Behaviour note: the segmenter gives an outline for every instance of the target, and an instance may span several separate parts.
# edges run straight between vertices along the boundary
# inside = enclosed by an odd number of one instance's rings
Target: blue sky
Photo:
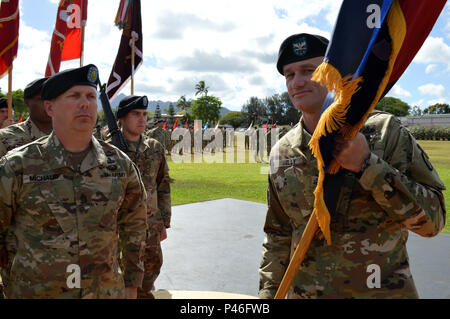
[[[142,1],[144,45],[144,63],[136,74],[136,94],[145,94],[152,100],[175,101],[183,94],[188,98],[194,98],[196,82],[205,80],[211,94],[220,97],[225,107],[238,111],[251,96],[262,98],[285,91],[284,78],[276,72],[275,64],[279,46],[286,37],[295,33],[308,32],[330,37],[341,2],[334,0],[313,1],[309,0],[245,0],[229,0],[224,2],[200,0],[192,1],[147,1]],[[450,4],[447,3],[436,24],[421,50],[403,75],[388,95],[398,97],[412,106],[417,105],[423,108],[435,103],[450,103]],[[57,0],[21,0],[21,21],[18,57],[14,63],[13,89],[22,88],[36,78],[43,76],[48,57],[51,37],[56,18]],[[93,63],[99,66],[102,83],[107,81],[118,49],[121,33],[113,24],[119,1],[107,0],[90,0],[86,33],[85,63]],[[76,67],[79,61],[71,61],[62,63],[62,69]],[[7,78],[0,79],[0,86],[4,92],[7,85]],[[123,94],[130,94],[129,86],[123,89]]]

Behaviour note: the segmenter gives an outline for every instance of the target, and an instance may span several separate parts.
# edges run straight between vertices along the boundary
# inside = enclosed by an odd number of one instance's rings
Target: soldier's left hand
[[[370,150],[366,139],[363,134],[358,132],[358,133],[353,139],[347,140],[340,136],[335,138],[335,143],[333,151],[333,156],[336,160],[343,168],[351,171],[356,173],[360,172],[363,166],[364,161],[370,156]]]

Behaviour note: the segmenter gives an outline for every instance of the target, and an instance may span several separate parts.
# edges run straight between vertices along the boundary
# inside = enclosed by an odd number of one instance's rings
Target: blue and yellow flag
[[[400,77],[415,56],[430,32],[445,4],[446,0],[344,0],[323,63],[316,69],[312,79],[326,86],[335,96],[333,103],[324,109],[310,143],[314,155],[318,161],[319,177],[315,195],[314,212],[325,239],[331,245],[330,222],[330,214],[333,210],[337,196],[325,196],[338,190],[331,177],[339,171],[340,166],[332,157],[334,138],[340,135],[347,139],[355,137],[378,102],[390,89]],[[334,200],[325,200],[330,197]]]

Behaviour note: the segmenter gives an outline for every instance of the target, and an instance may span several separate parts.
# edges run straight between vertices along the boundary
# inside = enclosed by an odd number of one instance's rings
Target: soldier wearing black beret
[[[12,124],[13,124],[13,120],[8,120],[8,99],[6,98],[0,98],[0,128],[4,128]],[[14,105],[11,106],[14,107]]]
[[[163,256],[160,242],[167,237],[166,228],[170,227],[171,210],[169,170],[165,155],[165,151],[163,145],[155,139],[149,137],[144,134],[146,128],[148,100],[146,96],[127,96],[120,101],[117,112],[117,117],[121,125],[121,129],[129,147],[126,153],[139,169],[147,194],[147,212],[148,234],[145,250],[144,259],[144,278],[142,283],[142,287],[138,289],[138,298],[143,299],[153,299],[154,297],[151,291],[158,276],[163,262]],[[110,142],[111,138],[105,141]]]
[[[393,115],[381,112],[371,112],[362,129],[352,139],[345,139],[338,135],[334,138],[332,156],[341,167],[337,174],[329,175],[326,181],[332,185],[337,181],[342,181],[331,216],[331,241],[329,246],[322,239],[314,237],[302,263],[296,273],[288,293],[287,298],[419,298],[410,269],[406,247],[408,229],[424,237],[436,236],[443,228],[445,223],[445,202],[442,192],[445,188],[437,173],[425,159],[427,158],[413,137]],[[294,106],[303,112],[299,123],[278,141],[271,151],[267,194],[268,206],[264,228],[265,234],[260,272],[260,298],[274,298],[291,260],[293,249],[297,246],[310,218],[315,218],[314,213],[315,190],[319,176],[317,160],[312,153],[309,144],[319,122],[327,97],[327,88],[312,80],[313,74],[326,55],[328,41],[320,36],[302,33],[287,38],[280,47],[277,69],[284,76],[289,96]]]
[[[29,112],[29,118],[22,122],[8,126],[0,131],[0,157],[4,156],[7,152],[15,148],[22,146],[49,134],[52,129],[52,124],[51,119],[46,112],[40,95],[43,83],[47,80],[43,78],[34,81],[28,84],[24,91],[24,101],[28,108]],[[2,265],[0,264],[2,280],[5,285],[10,280],[8,276],[12,261],[17,249],[16,238],[13,232],[10,231],[0,236],[0,255],[8,256],[9,261]],[[5,100],[5,107],[7,107],[7,100]]]
[[[277,69],[281,75],[284,75],[283,67],[288,64],[313,58],[320,57],[324,56],[329,42],[326,38],[322,37],[322,36],[304,33],[293,35],[284,40],[280,47],[278,55],[277,65]]]
[[[146,110],[148,106],[148,100],[146,96],[127,96],[120,101],[116,115],[118,120],[119,119],[125,116],[130,112],[135,109],[139,109]]]
[[[9,273],[11,279],[5,290],[7,298],[137,298],[137,288],[142,286],[143,270],[143,252],[146,236],[146,194],[137,168],[126,155],[114,146],[96,139],[92,134],[97,118],[97,96],[98,68],[92,64],[84,67],[60,72],[44,82],[41,94],[46,111],[52,119],[53,130],[49,135],[9,152],[3,157],[0,172],[3,187],[0,193],[0,232],[12,229],[17,236],[17,251]],[[117,270],[120,254],[122,258],[122,274]],[[32,219],[29,212],[35,212]]]
[[[29,110],[29,118],[23,122],[12,125],[6,129],[0,131],[0,156],[3,156],[8,151],[12,149],[29,143],[43,136],[47,135],[51,132],[52,128],[51,118],[48,115],[45,110],[43,102],[41,99],[41,91],[43,84],[48,78],[42,78],[31,82],[27,86],[24,91],[24,101]]]

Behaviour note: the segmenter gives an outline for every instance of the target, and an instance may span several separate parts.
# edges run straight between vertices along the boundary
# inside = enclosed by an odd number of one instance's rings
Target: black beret
[[[3,108],[8,108],[8,99],[4,98],[0,98],[0,109]]]
[[[322,36],[304,33],[293,35],[284,40],[280,47],[278,56],[277,67],[279,73],[283,75],[283,66],[287,64],[325,55],[326,51],[329,41]]]
[[[118,119],[119,118],[123,117],[127,114],[134,109],[147,109],[148,105],[148,100],[146,96],[135,96],[131,95],[133,96],[128,96],[122,99],[119,104],[118,109],[116,114]]]
[[[40,94],[44,83],[48,78],[40,78],[42,79],[38,79],[28,84],[24,91],[24,98],[27,99],[32,97],[38,94]]]
[[[42,100],[50,100],[55,98],[59,96],[74,86],[79,85],[84,85],[91,86],[97,88],[98,79],[99,75],[98,69],[94,64],[90,64],[80,68],[66,70],[56,74],[46,80],[42,88],[41,95]]]

